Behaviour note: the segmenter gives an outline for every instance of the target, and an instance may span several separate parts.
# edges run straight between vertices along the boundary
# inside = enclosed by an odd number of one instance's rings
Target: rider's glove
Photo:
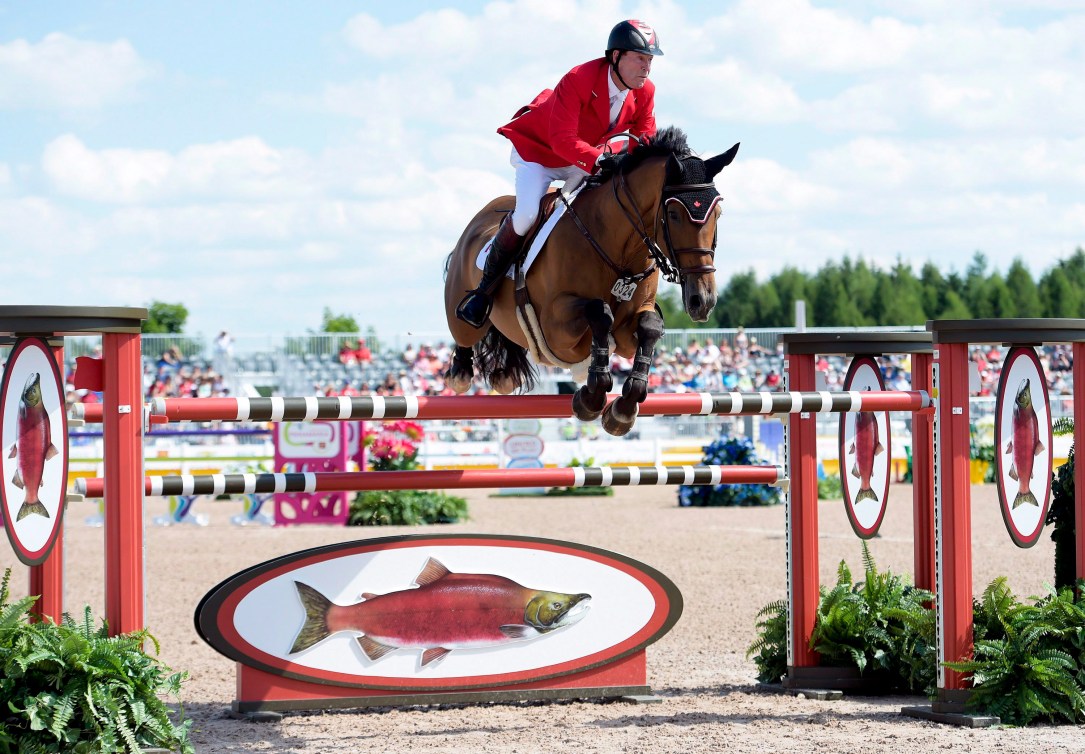
[[[617,172],[624,154],[617,154],[610,152],[603,152],[598,159],[596,164],[597,170],[595,176],[599,181],[603,181],[609,178]]]

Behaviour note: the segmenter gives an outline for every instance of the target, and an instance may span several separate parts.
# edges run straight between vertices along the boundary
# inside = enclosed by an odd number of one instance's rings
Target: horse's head
[[[733,160],[739,148],[737,144],[725,152],[706,160],[691,155],[683,156],[672,155],[668,158],[660,216],[665,250],[681,284],[684,310],[695,321],[702,322],[707,320],[717,300],[714,259],[717,236],[717,220],[722,211],[720,195],[713,182],[714,177]]]

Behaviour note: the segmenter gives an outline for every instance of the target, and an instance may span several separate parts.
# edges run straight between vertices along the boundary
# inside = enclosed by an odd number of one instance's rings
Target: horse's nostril
[[[702,299],[700,295],[694,295],[690,297],[689,304],[689,308],[693,310],[699,309],[702,305]]]

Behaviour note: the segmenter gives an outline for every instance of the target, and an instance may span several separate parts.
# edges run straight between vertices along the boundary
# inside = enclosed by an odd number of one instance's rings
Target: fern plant
[[[822,588],[810,646],[820,654],[825,664],[852,667],[888,687],[928,692],[935,684],[935,617],[930,605],[934,597],[930,592],[915,588],[890,571],[879,572],[867,546],[863,543],[864,580],[856,583],[845,561],[838,565],[836,585],[830,589]],[[758,638],[747,651],[747,657],[754,656],[760,681],[777,681],[786,671],[786,601],[778,601],[765,606],[758,615]]]
[[[967,662],[947,663],[947,668],[973,676],[971,705],[1010,724],[1025,725],[1037,719],[1076,723],[1085,721],[1085,694],[1082,687],[1085,676],[1085,605],[1075,597],[1072,589],[1061,589],[1030,605],[1019,602],[1011,592],[1003,576],[990,584],[974,607],[975,640],[973,658]]]
[[[757,679],[766,683],[778,683],[787,671],[786,659],[787,645],[787,600],[777,600],[766,605],[758,612],[756,625],[758,637],[747,650],[746,659],[753,658],[758,671]]]
[[[31,596],[9,604],[9,568],[0,583],[0,701],[0,754],[31,752],[140,752],[146,747],[161,747],[188,753],[194,751],[187,734],[191,720],[174,725],[169,708],[159,695],[178,697],[184,673],[168,674],[170,670],[143,651],[145,641],[150,640],[159,652],[157,641],[146,631],[110,638],[104,625],[96,630],[89,606],[78,624],[66,613],[59,624],[31,621],[30,610],[36,598]]]
[[[900,686],[913,690],[925,690],[934,684],[934,616],[929,606],[934,596],[929,592],[913,587],[891,571],[879,572],[865,541],[862,546],[864,580],[854,584],[850,570],[843,560],[838,567],[837,584],[828,592],[823,588],[810,644],[827,663],[854,666],[865,675],[870,675],[891,686]]]

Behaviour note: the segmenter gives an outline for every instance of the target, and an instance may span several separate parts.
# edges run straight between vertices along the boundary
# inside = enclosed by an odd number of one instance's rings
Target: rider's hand
[[[598,159],[596,164],[597,168],[596,177],[600,180],[605,180],[617,172],[624,155],[610,152],[603,152]]]

